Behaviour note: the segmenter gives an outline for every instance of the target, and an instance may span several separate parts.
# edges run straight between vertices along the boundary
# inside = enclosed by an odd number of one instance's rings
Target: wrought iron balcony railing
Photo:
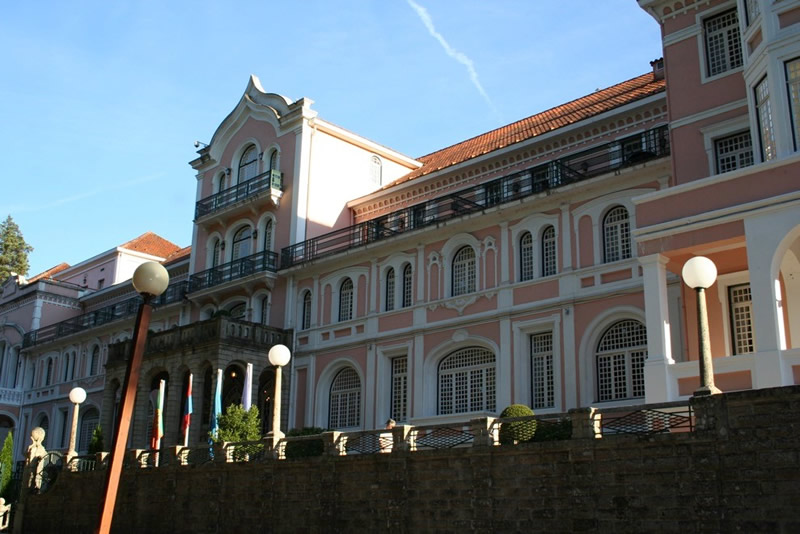
[[[140,295],[87,313],[82,314],[73,318],[26,333],[23,338],[23,348],[29,347],[44,343],[88,329],[133,316],[137,313],[142,301]],[[177,283],[170,284],[164,293],[152,301],[153,308],[176,302],[181,300],[187,292],[189,282],[185,280]]]
[[[537,194],[544,191],[595,177],[604,173],[670,155],[668,129],[665,125],[627,138],[604,144],[525,170],[419,204],[367,221],[286,247],[281,252],[281,270],[286,268],[373,242],[398,234],[435,224],[470,213]]]
[[[289,344],[291,337],[291,331],[223,316],[173,328],[148,335],[145,351],[145,355],[175,351],[187,347],[194,347],[206,343],[221,343],[259,349],[268,349],[277,344]],[[132,340],[128,340],[109,345],[108,354],[108,364],[112,365],[126,361],[132,350]]]
[[[264,191],[275,190],[283,192],[283,183],[282,172],[275,170],[270,170],[244,182],[201,200],[196,203],[195,219],[222,209],[230,205],[258,194]]]
[[[278,254],[271,251],[264,251],[223,264],[195,274],[190,277],[189,292],[193,292],[245,277],[260,272],[276,272],[278,267]]]

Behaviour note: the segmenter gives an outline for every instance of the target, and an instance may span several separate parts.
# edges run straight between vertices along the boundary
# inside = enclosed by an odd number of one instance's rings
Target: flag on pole
[[[214,437],[216,437],[218,432],[218,419],[222,412],[222,408],[221,406],[222,402],[221,398],[222,394],[222,385],[223,381],[222,370],[218,368],[217,373],[217,378],[214,402],[214,408],[211,415],[210,430],[210,434]]]
[[[156,450],[160,449],[160,441],[164,434],[163,421],[163,409],[165,386],[165,380],[161,379],[159,383],[159,387],[155,410],[151,440],[151,449]]]
[[[188,446],[189,434],[189,430],[191,419],[191,414],[193,413],[192,394],[192,386],[193,376],[190,372],[188,376],[188,382],[182,420],[181,431],[184,436],[184,446]]]
[[[251,406],[252,379],[253,371],[253,365],[250,363],[248,363],[246,369],[243,392],[242,397],[242,404],[245,411],[249,411]]]

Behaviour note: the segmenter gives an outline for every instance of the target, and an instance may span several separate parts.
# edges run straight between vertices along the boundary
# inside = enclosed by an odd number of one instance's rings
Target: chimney
[[[654,80],[659,80],[664,79],[665,75],[664,70],[664,61],[663,57],[657,59],[650,62],[650,64],[653,70]]]

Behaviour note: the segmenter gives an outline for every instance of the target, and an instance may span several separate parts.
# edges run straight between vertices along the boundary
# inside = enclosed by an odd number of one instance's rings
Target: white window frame
[[[648,355],[646,332],[646,323],[636,318],[632,317],[630,318],[623,318],[612,321],[603,328],[596,340],[593,352],[595,389],[595,394],[594,401],[600,403],[627,401],[634,401],[638,399],[644,399],[646,394],[644,390],[644,364]],[[625,358],[626,396],[622,397],[614,397],[615,393],[612,393],[612,398],[604,399],[599,398],[601,394],[600,381],[600,372],[599,359],[606,354],[610,354],[622,352]],[[615,350],[601,353],[599,346],[609,331],[618,324],[625,321],[634,321],[640,323],[645,329],[645,340],[643,344],[632,347],[621,347]],[[632,352],[635,347],[640,347],[642,348],[636,352],[644,352],[644,358],[642,362],[641,377],[642,395],[634,395],[635,384],[634,384]]]
[[[357,369],[353,366],[347,365],[340,368],[334,373],[328,386],[328,410],[326,427],[338,430],[347,429],[354,429],[361,428],[363,424],[364,394],[364,386],[362,378]],[[334,394],[351,394],[357,392],[357,414],[356,416],[358,420],[356,424],[334,425],[332,418],[332,403]],[[358,382],[358,389],[353,387],[339,392],[334,392],[334,387],[338,378],[340,378],[344,372],[352,372],[355,376]],[[353,422],[346,418],[345,423]],[[350,412],[349,404],[346,411]]]
[[[474,248],[468,245],[464,245],[454,252],[449,262],[451,266],[450,295],[454,297],[472,294],[476,292],[478,287],[477,278],[477,274],[478,270],[477,266],[478,256]]]
[[[756,129],[758,133],[757,139],[758,143],[760,160],[762,162],[770,161],[777,158],[777,147],[776,130],[778,126],[776,120],[773,109],[772,100],[773,97],[771,88],[769,75],[763,75],[752,87],[754,102],[754,109],[756,120]],[[766,88],[766,98],[762,100],[759,96],[760,88]]]
[[[533,406],[533,392],[531,360],[531,336],[548,332],[552,332],[553,375],[554,395],[554,407],[535,409],[537,414],[558,413],[564,412],[566,408],[563,402],[564,394],[562,390],[562,382],[563,368],[561,338],[561,314],[554,314],[549,316],[531,320],[519,322],[513,324],[514,351],[512,355],[515,372],[513,377],[515,397],[512,402]]]
[[[475,344],[457,348],[449,352],[437,361],[436,370],[436,415],[445,416],[488,412],[493,413],[497,411],[497,395],[499,374],[497,353],[479,344]],[[469,409],[457,412],[455,398],[453,402],[453,406],[450,411],[443,413],[442,371],[441,367],[444,362],[458,353],[473,349],[480,349],[493,356],[493,362],[489,364],[485,363],[457,368],[462,372],[484,370],[483,402],[483,406],[476,410]],[[489,378],[494,379],[493,400],[489,401],[490,395],[487,385]],[[446,375],[457,375],[459,370],[445,370]],[[453,396],[456,396],[455,384],[453,390]],[[467,403],[472,404],[470,396]]]
[[[406,407],[407,421],[411,420],[412,416],[411,408],[412,404],[414,357],[413,357],[413,341],[393,345],[376,346],[377,380],[374,391],[369,391],[368,395],[375,398],[375,428],[382,428],[387,418],[391,417],[393,407],[392,390],[392,361],[396,358],[407,357]],[[397,419],[398,423],[403,422]]]
[[[793,148],[796,153],[800,148],[800,57],[789,59],[783,61],[783,73],[786,89],[787,106],[789,110],[790,120],[789,125],[791,129],[793,140]],[[798,78],[792,83],[789,79],[789,64],[797,64],[798,69]],[[794,92],[797,96],[797,105],[793,107],[792,93],[793,95],[792,87],[794,87]]]
[[[443,285],[443,293],[445,299],[457,296],[462,297],[480,292],[483,288],[480,283],[481,279],[482,248],[481,244],[475,237],[470,234],[458,234],[447,241],[442,248],[440,266],[444,268]],[[475,291],[454,296],[452,293],[453,260],[456,253],[464,246],[471,246],[475,254]]]
[[[412,264],[409,262],[405,262],[402,267],[402,276],[401,299],[400,303],[402,308],[408,308],[413,306],[413,296],[414,292],[413,283],[414,279],[413,275],[414,271]]]
[[[753,147],[754,163],[755,161],[756,147],[753,138],[752,132],[748,115],[744,114],[741,116],[705,127],[699,130],[703,136],[704,147],[707,154],[709,175],[714,175],[719,174],[717,171],[716,146],[716,142],[721,139],[745,131],[750,131],[751,137],[751,146]],[[742,100],[742,107],[746,106],[746,102]]]
[[[733,348],[734,344],[733,339],[731,311],[730,295],[729,290],[731,287],[746,284],[750,284],[750,279],[749,270],[718,275],[716,282],[722,317],[724,339],[726,356],[746,356],[754,354],[758,349],[756,334],[755,322],[753,322],[753,337],[755,349],[753,353],[747,353],[735,355]]]
[[[311,289],[306,288],[301,291],[301,307],[300,330],[309,330],[311,327],[313,314],[312,313],[313,295]]]
[[[354,318],[355,292],[355,284],[351,277],[343,277],[338,286],[337,311],[337,322],[344,322],[352,320]],[[344,286],[348,281],[350,284],[349,290],[347,296],[348,301],[345,300]]]
[[[392,311],[395,309],[396,293],[396,281],[397,277],[396,270],[391,266],[386,269],[384,280],[384,289],[383,293],[384,299],[384,311]]]
[[[623,205],[618,204],[609,207],[604,213],[602,217],[601,227],[602,251],[602,263],[605,264],[621,262],[635,257],[631,223],[631,211]],[[626,215],[625,220],[613,221],[608,221],[609,216],[616,210],[624,210]],[[610,246],[618,250],[617,256],[613,258],[609,258]],[[617,229],[612,241],[609,237],[607,230],[613,227]],[[623,229],[627,225],[627,236],[623,235]],[[627,256],[624,254],[627,247]]]
[[[699,64],[701,71],[701,83],[707,83],[743,70],[744,51],[745,45],[741,41],[741,31],[740,24],[736,23],[735,27],[739,33],[740,45],[740,51],[742,55],[742,65],[731,67],[723,71],[711,75],[708,63],[708,50],[707,21],[722,16],[730,11],[736,11],[736,5],[726,4],[715,9],[707,10],[696,16],[696,23],[699,28],[698,41],[698,48]]]

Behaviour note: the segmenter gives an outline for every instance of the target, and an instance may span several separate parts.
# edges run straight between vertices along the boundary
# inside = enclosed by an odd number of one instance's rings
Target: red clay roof
[[[476,157],[597,115],[632,102],[665,91],[665,79],[655,79],[652,71],[648,73],[553,108],[419,158],[424,165],[382,188],[386,189]]]
[[[28,283],[32,283],[37,281],[41,279],[45,279],[52,278],[54,275],[67,269],[71,266],[70,265],[62,262],[56,266],[34,276],[30,278],[26,278]]]
[[[191,252],[191,245],[186,247],[182,248],[171,254],[165,259],[164,264],[169,264],[177,262],[189,256]]]
[[[146,232],[140,236],[119,246],[121,248],[152,255],[157,257],[166,258],[180,250],[182,248],[152,232]]]

